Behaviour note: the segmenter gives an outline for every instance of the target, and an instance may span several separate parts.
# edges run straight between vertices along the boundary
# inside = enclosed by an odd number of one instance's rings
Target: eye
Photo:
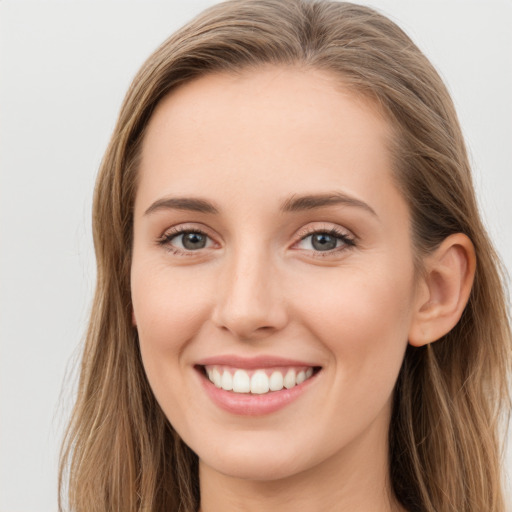
[[[211,247],[214,243],[207,234],[199,230],[174,230],[163,235],[157,242],[161,245],[165,245],[177,252],[190,252]]]
[[[318,252],[324,252],[333,251],[348,246],[354,246],[355,244],[354,240],[346,234],[334,229],[324,231],[316,231],[305,236],[296,244],[296,248],[304,250],[312,250]]]

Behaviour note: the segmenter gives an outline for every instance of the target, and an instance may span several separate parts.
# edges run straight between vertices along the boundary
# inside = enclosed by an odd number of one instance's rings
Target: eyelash
[[[308,230],[304,233],[299,234],[300,237],[299,241],[294,244],[295,245],[315,235],[320,234],[328,235],[342,242],[341,246],[336,248],[324,251],[318,251],[312,250],[311,252],[314,257],[322,258],[332,256],[333,254],[348,250],[356,246],[356,240],[344,232],[334,227],[327,229],[318,229]]]
[[[321,234],[329,235],[342,242],[342,246],[324,251],[306,250],[312,253],[316,257],[326,257],[331,256],[335,253],[350,249],[356,246],[356,242],[354,238],[350,236],[335,227],[327,229],[313,229],[299,234],[300,238],[294,245],[296,245],[314,235]],[[192,233],[201,235],[211,240],[211,237],[203,230],[196,228],[183,228],[177,227],[170,230],[157,239],[157,244],[165,248],[173,254],[181,256],[189,256],[200,251],[198,250],[185,250],[172,246],[171,241],[177,237]]]
[[[179,227],[175,228],[172,228],[157,239],[157,244],[164,247],[173,254],[181,256],[187,256],[192,255],[199,251],[186,250],[174,247],[171,243],[172,240],[180,236],[193,233],[195,234],[199,234],[211,240],[211,237],[204,231],[200,229],[196,228],[184,228]]]

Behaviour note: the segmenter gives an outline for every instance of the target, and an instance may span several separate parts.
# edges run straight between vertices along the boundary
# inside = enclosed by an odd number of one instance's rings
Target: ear
[[[458,322],[468,301],[474,277],[476,265],[476,259],[474,247],[470,239],[462,233],[457,233],[446,238],[434,253],[424,258],[425,272],[420,279],[414,312],[414,316],[409,333],[409,343],[414,346],[419,347],[435,341],[449,332]]]
[[[133,327],[137,327],[137,324],[133,307],[132,305],[131,311],[131,315],[132,325]]]

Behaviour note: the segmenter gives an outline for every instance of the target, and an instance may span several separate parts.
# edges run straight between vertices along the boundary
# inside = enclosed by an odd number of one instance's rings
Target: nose
[[[279,273],[271,261],[270,257],[261,250],[243,250],[226,261],[222,270],[219,274],[219,280],[218,293],[212,316],[212,320],[217,327],[230,333],[239,340],[249,341],[266,337],[284,328],[288,321],[285,298]]]

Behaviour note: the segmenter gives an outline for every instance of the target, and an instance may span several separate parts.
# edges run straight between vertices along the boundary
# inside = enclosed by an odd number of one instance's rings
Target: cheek
[[[386,264],[382,261],[380,265],[347,268],[342,271],[338,269],[324,280],[315,280],[302,285],[303,290],[309,289],[301,303],[302,316],[308,328],[329,350],[337,370],[336,377],[340,389],[355,388],[362,390],[377,386],[383,386],[390,392],[397,377],[408,341],[408,334],[412,318],[414,291],[412,272],[405,268]],[[354,382],[359,382],[360,386],[353,386]]]
[[[132,270],[132,299],[143,365],[149,382],[157,400],[166,412],[179,410],[180,400],[191,400],[190,391],[184,383],[187,367],[183,354],[188,344],[196,337],[207,315],[206,311],[205,292],[200,283],[184,273],[174,272],[158,264],[142,266],[135,261]]]
[[[300,287],[301,293],[295,293],[302,304],[305,318],[309,318],[312,323],[323,330],[347,339],[358,340],[357,346],[379,341],[367,336],[372,332],[381,334],[376,337],[382,339],[388,335],[396,339],[394,335],[401,333],[407,335],[409,322],[411,317],[413,296],[413,281],[410,273],[405,268],[403,272],[381,263],[380,267],[375,264],[372,269],[366,266],[337,269],[321,278],[314,276],[310,279],[304,278]]]
[[[170,272],[168,268],[158,263],[142,265],[135,258],[132,268],[132,299],[143,365],[148,380],[156,399],[171,422],[183,432],[193,431],[193,427],[190,423],[190,415],[195,416],[183,404],[194,404],[194,396],[186,381],[190,372],[184,353],[187,347],[197,335],[206,318],[208,309],[205,298],[205,291],[200,282],[186,273]]]
[[[326,368],[326,379],[330,392],[325,395],[322,412],[326,421],[318,421],[322,435],[336,446],[340,443],[348,443],[381,417],[386,425],[391,411],[391,399],[407,345],[407,335],[410,316],[409,291],[407,286],[399,285],[383,275],[374,274],[369,285],[367,272],[359,274],[354,271],[343,279],[331,281],[331,293],[315,294],[316,299],[304,304],[304,317],[308,323],[307,327],[330,353],[331,363]]]
[[[140,339],[148,341],[155,350],[179,350],[182,343],[192,338],[197,332],[205,313],[205,289],[199,282],[186,273],[170,273],[168,269],[155,266],[138,267],[135,263],[132,269],[132,298],[135,318]]]

